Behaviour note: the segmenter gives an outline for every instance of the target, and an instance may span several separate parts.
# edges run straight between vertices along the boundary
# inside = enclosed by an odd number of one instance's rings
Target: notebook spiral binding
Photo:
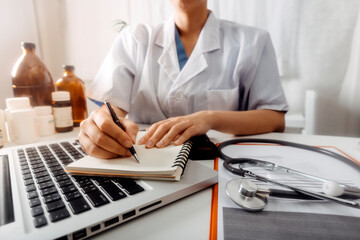
[[[184,173],[186,165],[188,161],[191,148],[193,144],[193,143],[190,139],[183,144],[183,145],[172,166],[173,167],[178,166],[182,168],[182,174]]]

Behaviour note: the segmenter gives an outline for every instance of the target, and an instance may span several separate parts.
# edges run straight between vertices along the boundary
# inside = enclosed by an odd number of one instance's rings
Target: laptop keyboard
[[[71,217],[70,211],[74,214],[79,214],[104,205],[125,198],[129,195],[133,195],[145,190],[132,179],[77,176],[70,176],[64,171],[64,166],[83,157],[85,154],[79,146],[78,141],[72,143],[64,142],[26,148],[17,150],[18,157],[25,188],[29,202],[30,211],[34,219],[34,226],[37,228],[48,225],[47,219],[44,215],[48,214],[48,218],[52,222],[56,222]]]

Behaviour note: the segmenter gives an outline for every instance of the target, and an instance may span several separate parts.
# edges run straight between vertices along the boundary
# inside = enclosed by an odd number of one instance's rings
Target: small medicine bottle
[[[4,132],[1,128],[0,130],[0,148],[3,147],[5,141],[4,139],[3,132]]]
[[[36,114],[35,119],[35,125],[37,132],[40,137],[45,136],[53,135],[55,132],[54,118],[52,114],[52,110],[51,106],[39,106],[34,108]]]
[[[82,121],[88,117],[85,93],[85,89],[84,82],[74,74],[75,67],[71,65],[63,65],[64,72],[63,77],[56,82],[57,90],[60,91],[67,91],[70,93],[70,97],[72,106],[72,114],[73,118],[74,126],[79,126]]]
[[[16,143],[17,144],[25,144],[32,143],[38,141],[39,137],[35,129],[35,113],[34,109],[21,109],[17,110],[12,110],[11,113],[12,136],[12,141]]]
[[[55,123],[55,130],[58,132],[65,132],[72,131],[73,129],[72,108],[70,98],[70,93],[66,91],[58,91],[52,93],[52,104]]]
[[[6,102],[5,117],[7,124],[8,133],[8,137],[9,141],[14,141],[13,136],[14,129],[16,126],[15,124],[14,126],[12,119],[12,115],[11,113],[16,110],[23,110],[32,109],[32,106],[30,105],[30,101],[29,97],[17,97],[13,98],[6,98]]]
[[[0,111],[0,147],[2,147],[7,140],[7,135],[5,121],[5,115],[3,110],[1,108]]]

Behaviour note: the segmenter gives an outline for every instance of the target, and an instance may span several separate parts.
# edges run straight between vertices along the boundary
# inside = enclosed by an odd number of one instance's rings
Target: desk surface
[[[119,226],[95,236],[98,239],[115,239],[119,238],[144,239],[209,239],[210,213],[212,189],[208,188],[183,199],[177,201],[171,204]],[[336,146],[351,156],[360,161],[360,139],[356,138],[325,136],[276,133],[270,133],[260,135],[250,136],[250,138],[260,138],[275,139],[319,146]],[[224,134],[214,131],[209,131],[208,135],[213,142],[221,142],[234,137],[232,135]],[[41,139],[41,141],[48,141],[53,140],[59,137],[74,137],[79,133],[76,128],[73,132],[59,134]],[[206,159],[206,161],[199,161],[203,164],[212,167],[214,162]],[[4,147],[9,147],[14,146],[14,144],[8,143]]]

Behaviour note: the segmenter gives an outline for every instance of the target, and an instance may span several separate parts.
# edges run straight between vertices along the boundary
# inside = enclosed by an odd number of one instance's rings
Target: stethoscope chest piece
[[[232,201],[238,205],[245,210],[252,211],[259,211],[263,210],[267,203],[267,198],[256,194],[257,192],[257,185],[252,182],[248,180],[239,179],[235,179],[233,180],[228,182],[226,186],[226,192]]]

